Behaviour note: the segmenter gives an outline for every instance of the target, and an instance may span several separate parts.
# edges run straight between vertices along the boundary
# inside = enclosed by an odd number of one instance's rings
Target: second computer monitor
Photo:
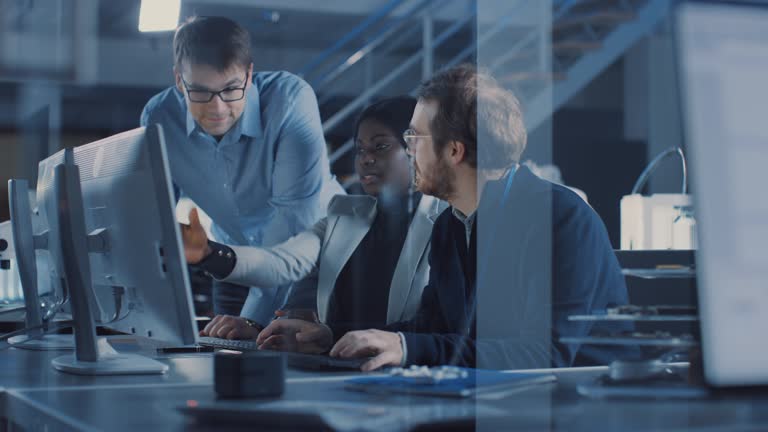
[[[101,321],[116,330],[150,338],[172,345],[195,343],[197,334],[190,288],[179,228],[175,218],[173,193],[163,135],[160,125],[153,125],[147,128],[138,128],[74,149],[74,163],[79,168],[86,230],[88,234],[90,271],[95,295],[101,310]]]

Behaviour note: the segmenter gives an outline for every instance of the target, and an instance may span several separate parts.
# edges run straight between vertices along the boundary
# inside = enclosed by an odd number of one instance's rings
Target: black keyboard
[[[286,352],[285,355],[286,362],[289,367],[299,369],[323,371],[340,370],[360,370],[360,367],[370,358],[342,359],[324,355],[299,353],[293,352]],[[233,340],[210,337],[198,337],[199,345],[224,349],[240,351],[258,351],[258,346],[255,341],[249,340]]]
[[[331,371],[336,370],[340,371],[347,370],[345,371],[354,370],[359,371],[362,365],[370,359],[367,358],[343,359],[324,355],[289,352],[285,355],[288,366],[298,369],[324,371]]]
[[[241,351],[258,351],[258,344],[252,340],[234,340],[211,337],[198,337],[198,343],[203,346],[210,346],[216,348],[227,349]]]

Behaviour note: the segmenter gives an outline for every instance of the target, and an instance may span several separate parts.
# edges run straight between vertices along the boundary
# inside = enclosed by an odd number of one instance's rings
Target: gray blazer
[[[320,320],[326,322],[331,296],[340,272],[368,231],[376,215],[376,198],[363,195],[338,195],[333,197],[328,206],[328,216],[322,219],[311,228],[274,247],[266,248],[231,246],[238,258],[234,270],[224,281],[247,286],[279,286],[309,277],[317,278],[317,309]],[[428,283],[429,271],[428,258],[432,228],[435,219],[447,207],[446,203],[429,196],[423,195],[410,226],[392,278],[388,303],[387,322],[391,323],[411,318],[419,307],[423,288]]]

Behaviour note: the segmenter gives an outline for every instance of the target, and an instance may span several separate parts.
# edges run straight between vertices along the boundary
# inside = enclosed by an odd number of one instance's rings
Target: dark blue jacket
[[[448,209],[439,216],[433,228],[429,283],[424,290],[420,310],[412,320],[388,326],[388,330],[403,331],[407,345],[407,363],[422,365],[454,364],[472,367],[503,369],[554,367],[605,364],[616,358],[634,357],[637,353],[636,349],[562,344],[558,338],[565,336],[584,336],[599,332],[631,330],[632,326],[622,323],[599,323],[567,320],[569,315],[588,314],[615,305],[628,303],[626,285],[602,221],[590,206],[569,189],[539,179],[524,166],[515,174],[507,199],[503,200],[506,178],[487,183],[480,200],[470,246],[466,241],[465,226]]]

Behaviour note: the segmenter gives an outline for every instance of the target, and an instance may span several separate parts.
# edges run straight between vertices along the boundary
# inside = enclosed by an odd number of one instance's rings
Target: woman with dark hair
[[[257,340],[263,348],[325,353],[346,331],[382,326],[412,317],[419,307],[422,290],[428,279],[429,268],[427,259],[433,221],[447,205],[431,197],[411,192],[410,166],[402,133],[408,126],[416,101],[409,97],[399,97],[380,101],[366,108],[358,119],[355,135],[355,169],[366,195],[336,195],[329,204],[327,216],[310,229],[274,247],[266,248],[227,246],[208,241],[194,209],[190,215],[191,225],[182,230],[188,262],[206,268],[216,279],[245,286],[276,286],[309,278],[315,280],[317,289],[311,293],[311,305],[306,301],[308,289],[298,290],[289,297],[282,319],[274,321],[262,331]],[[231,339],[256,339],[256,332],[233,325],[234,317],[220,316],[210,322],[200,335]],[[298,308],[309,308],[318,318],[306,320],[314,314],[289,313]],[[226,262],[226,266],[220,267],[213,261]]]

